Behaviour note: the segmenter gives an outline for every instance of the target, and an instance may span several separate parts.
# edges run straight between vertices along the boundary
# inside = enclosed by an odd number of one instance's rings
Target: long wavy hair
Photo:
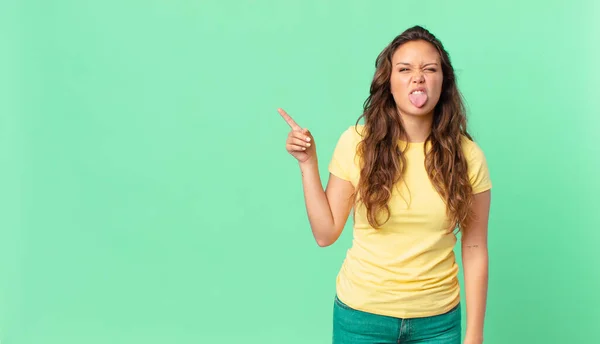
[[[394,38],[376,58],[376,69],[370,88],[370,94],[364,103],[364,111],[357,121],[365,120],[362,140],[357,147],[362,159],[360,177],[355,194],[355,202],[360,201],[366,207],[368,221],[372,227],[378,228],[388,221],[390,217],[389,201],[395,184],[400,181],[404,172],[406,161],[398,142],[406,135],[397,106],[391,93],[390,80],[392,69],[392,55],[403,44],[410,41],[421,40],[428,42],[436,48],[440,55],[443,77],[441,96],[434,109],[433,120],[431,131],[425,142],[425,168],[434,187],[446,204],[447,215],[451,221],[449,231],[464,229],[471,218],[472,189],[467,172],[467,161],[461,149],[461,135],[473,140],[466,128],[467,124],[466,113],[461,94],[457,87],[454,70],[447,52],[440,41],[427,30],[420,26],[413,26]]]

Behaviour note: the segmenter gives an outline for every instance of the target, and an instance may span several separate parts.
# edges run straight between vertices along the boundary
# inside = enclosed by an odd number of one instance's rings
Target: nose
[[[414,76],[413,77],[413,82],[416,83],[422,83],[426,80],[425,79],[422,72],[416,72]]]

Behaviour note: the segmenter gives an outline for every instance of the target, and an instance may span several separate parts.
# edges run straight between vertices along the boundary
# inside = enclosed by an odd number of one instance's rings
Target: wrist
[[[482,344],[483,342],[483,336],[479,335],[475,335],[469,334],[467,333],[465,337],[464,344]]]
[[[306,171],[319,168],[318,167],[318,163],[316,158],[311,158],[306,161],[303,162],[299,162],[299,166],[302,171]]]

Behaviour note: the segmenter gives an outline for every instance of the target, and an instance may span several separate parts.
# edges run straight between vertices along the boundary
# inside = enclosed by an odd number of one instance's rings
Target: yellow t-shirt
[[[364,207],[360,205],[355,211],[352,246],[347,253],[336,280],[336,289],[339,299],[353,308],[372,313],[403,318],[433,316],[450,310],[460,302],[458,275],[458,267],[455,260],[454,249],[457,239],[455,234],[448,232],[448,221],[445,204],[430,182],[424,164],[425,155],[423,149],[424,143],[410,143],[405,153],[407,163],[404,178],[394,190],[390,203],[391,217],[383,227],[375,231],[368,223]],[[344,132],[339,139],[329,166],[329,171],[337,177],[349,181],[356,187],[360,172],[359,158],[356,154],[357,145],[361,139],[362,125],[353,125]],[[475,194],[492,188],[485,156],[477,144],[464,137],[463,150],[468,160],[468,173]],[[401,148],[407,143],[400,141]]]

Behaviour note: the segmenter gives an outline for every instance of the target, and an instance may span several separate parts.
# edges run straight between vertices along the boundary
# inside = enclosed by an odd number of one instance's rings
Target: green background
[[[439,37],[450,52],[469,110],[471,131],[486,154],[494,183],[490,228],[490,293],[485,335],[488,344],[553,343],[599,343],[600,272],[596,250],[600,238],[598,112],[599,71],[598,22],[599,5],[594,1],[418,1],[166,1],[4,1],[0,5],[0,340],[1,344],[190,343],[329,343],[335,275],[351,242],[351,219],[337,244],[319,249],[309,231],[298,166],[284,149],[288,128],[275,109],[281,106],[315,135],[324,184],[327,179],[327,163],[340,133],[356,121],[370,85],[376,56],[392,38],[408,27],[420,23]]]

